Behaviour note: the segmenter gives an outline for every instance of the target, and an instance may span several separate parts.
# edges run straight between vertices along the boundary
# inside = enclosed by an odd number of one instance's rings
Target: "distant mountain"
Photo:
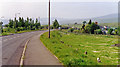
[[[118,22],[118,14],[112,14],[103,16],[100,17],[92,18],[92,20],[97,21],[101,23],[109,23]]]
[[[108,15],[103,16],[99,17],[97,17],[95,18],[104,19],[114,18],[118,18],[118,14],[110,14]]]
[[[82,23],[84,21],[89,21],[91,19],[92,21],[96,21],[100,23],[111,23],[118,22],[118,14],[111,14],[107,15],[98,17],[90,18],[82,19],[69,19],[65,20],[65,19],[60,21],[61,24],[74,24],[75,22],[80,23]]]

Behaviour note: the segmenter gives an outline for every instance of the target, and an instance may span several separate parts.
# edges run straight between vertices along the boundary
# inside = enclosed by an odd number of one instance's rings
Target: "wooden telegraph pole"
[[[48,27],[49,31],[48,36],[49,39],[50,37],[50,0],[49,1],[49,16]]]

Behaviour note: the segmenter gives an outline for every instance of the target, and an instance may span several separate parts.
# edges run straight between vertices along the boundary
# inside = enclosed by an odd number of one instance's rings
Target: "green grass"
[[[48,32],[47,32],[42,35],[41,35],[40,39],[43,43],[53,54],[57,56],[61,63],[63,63],[65,65],[117,65],[118,63],[118,47],[111,47],[111,45],[118,43],[118,39],[117,36],[98,35],[81,34],[67,33],[67,34],[63,32],[59,31],[52,31],[51,33],[51,37],[52,38],[48,39]],[[99,56],[102,62],[100,63],[97,62],[97,59]],[[88,54],[86,56],[85,52],[86,50]]]
[[[99,25],[104,26],[117,27],[118,27],[118,23],[116,22],[114,23],[98,23]],[[66,26],[73,27],[82,28],[82,24],[78,24],[74,25],[75,24],[71,24],[67,25],[63,25],[61,26]]]
[[[9,28],[9,32],[7,28],[6,28],[3,30],[7,32],[4,32],[1,34],[0,35],[1,36],[9,35],[19,33],[29,32],[36,31],[40,31],[38,30],[27,30],[19,31],[15,32],[15,29]],[[46,29],[40,29],[43,30],[48,30]]]

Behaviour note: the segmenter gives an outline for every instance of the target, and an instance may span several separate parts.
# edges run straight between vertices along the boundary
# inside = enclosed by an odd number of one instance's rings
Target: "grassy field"
[[[118,27],[118,23],[116,22],[114,23],[99,23],[98,25],[104,26],[117,27]],[[82,24],[78,24],[74,25],[75,24],[71,24],[67,25],[63,25],[61,26],[66,26],[73,27],[82,28]]]
[[[115,23],[101,23],[98,25],[105,26],[116,27],[118,27],[118,23],[117,22]]]
[[[40,39],[43,43],[52,53],[58,57],[59,61],[65,65],[117,65],[118,63],[118,47],[112,47],[111,45],[118,43],[118,39],[117,36],[112,36],[108,35],[110,36],[104,35],[96,35],[82,34],[66,33],[59,31],[52,31],[51,33],[51,37],[52,38],[48,39],[48,32],[47,32],[42,35],[41,35]],[[101,61],[101,63],[97,62],[97,58],[100,57]],[[86,56],[85,51],[87,51],[87,55]]]
[[[70,25],[61,25],[63,26],[74,27],[81,28],[82,26],[82,24],[75,24],[77,25],[73,24],[68,24]]]

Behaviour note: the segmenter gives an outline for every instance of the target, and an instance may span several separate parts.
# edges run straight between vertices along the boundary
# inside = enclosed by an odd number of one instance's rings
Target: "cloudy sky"
[[[86,18],[97,17],[106,15],[111,14],[117,13],[118,9],[118,1],[120,0],[50,0],[52,1],[51,4],[51,17],[64,18]],[[16,16],[29,17],[35,18],[36,17],[47,18],[48,16],[48,0],[0,0],[0,17],[4,16],[4,17],[8,19],[8,18],[12,18],[15,17],[15,13],[19,13],[21,14]]]

